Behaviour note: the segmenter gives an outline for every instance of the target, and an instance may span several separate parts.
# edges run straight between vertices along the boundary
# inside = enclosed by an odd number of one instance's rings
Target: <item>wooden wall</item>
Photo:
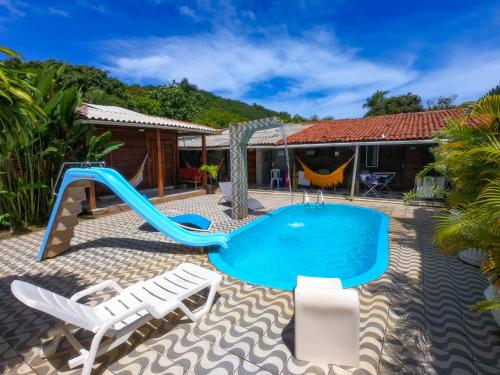
[[[100,125],[96,127],[96,133],[101,134],[109,129],[112,134],[112,140],[117,140],[125,143],[122,147],[114,151],[107,156],[105,160],[107,166],[115,169],[121,173],[126,179],[129,179],[137,172],[147,152],[149,156],[145,168],[145,172],[144,179],[138,188],[152,188],[156,187],[156,165],[157,161],[156,154],[156,129],[144,129],[140,132],[138,128],[128,127],[117,127],[113,126],[107,127]],[[174,185],[178,167],[177,132],[169,130],[161,130],[161,144],[163,152],[164,176],[165,186]],[[96,187],[101,194],[106,190],[101,187]]]

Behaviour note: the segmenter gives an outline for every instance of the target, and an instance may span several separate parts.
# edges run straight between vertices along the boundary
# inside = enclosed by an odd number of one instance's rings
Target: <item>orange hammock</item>
[[[344,176],[344,170],[350,163],[354,157],[353,155],[348,161],[341,165],[334,171],[327,175],[322,175],[314,172],[310,169],[297,157],[297,159],[301,165],[304,171],[304,178],[310,181],[313,185],[321,187],[327,187],[334,186],[338,184],[343,182]]]

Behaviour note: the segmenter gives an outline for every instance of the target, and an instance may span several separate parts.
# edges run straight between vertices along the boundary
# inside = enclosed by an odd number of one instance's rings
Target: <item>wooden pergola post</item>
[[[202,165],[205,164],[207,164],[207,159],[206,140],[206,135],[202,135],[202,157],[201,155],[202,161]],[[205,189],[207,186],[207,176],[206,172],[203,172],[202,176],[203,186]]]
[[[156,143],[157,151],[156,149],[157,159],[157,195],[160,197],[164,195],[164,189],[163,166],[163,162],[161,144],[161,134],[160,129],[156,129]]]
[[[96,201],[95,186],[94,181],[90,181],[89,188],[89,199],[88,201],[89,209],[92,211],[96,209]]]
[[[353,171],[351,185],[351,190],[350,195],[351,199],[353,198],[357,182],[357,171],[359,155],[359,144],[356,144],[354,162],[353,167]]]

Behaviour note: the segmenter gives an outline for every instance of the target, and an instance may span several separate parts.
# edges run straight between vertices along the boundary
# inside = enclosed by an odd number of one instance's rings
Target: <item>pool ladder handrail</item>
[[[309,203],[309,197],[307,191],[304,190],[302,195],[303,199],[303,204],[309,205],[310,201]]]
[[[320,203],[320,199],[321,199],[321,203],[324,207],[325,201],[324,196],[321,189],[319,189],[317,193],[317,202],[315,203],[319,204]]]

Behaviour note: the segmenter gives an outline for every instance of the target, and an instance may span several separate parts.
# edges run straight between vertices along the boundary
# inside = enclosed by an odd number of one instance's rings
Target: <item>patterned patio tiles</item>
[[[170,314],[165,320],[143,328],[130,345],[123,345],[98,359],[95,368],[97,373],[192,374],[214,373],[255,374],[365,374],[406,373],[448,373],[450,368],[456,373],[494,374],[499,372],[500,334],[489,314],[478,315],[471,313],[468,307],[480,297],[486,284],[474,268],[466,266],[455,259],[437,253],[431,243],[431,223],[433,210],[379,202],[355,201],[356,205],[378,209],[390,215],[390,264],[387,272],[379,278],[357,289],[360,294],[362,323],[360,368],[351,368],[297,361],[293,356],[293,293],[251,285],[225,275],[217,300],[209,314],[199,322],[193,323],[177,314]],[[78,373],[79,369],[70,372],[65,362],[73,354],[65,344],[58,355],[48,360],[39,358],[39,340],[55,322],[45,314],[35,312],[18,303],[10,294],[9,286],[14,277],[29,280],[67,296],[86,286],[111,278],[124,285],[158,274],[187,261],[213,269],[206,255],[174,243],[159,233],[146,230],[140,217],[131,211],[92,220],[83,220],[76,228],[72,250],[54,259],[39,263],[34,260],[44,232],[38,232],[0,242],[0,326],[7,328],[6,333],[0,329],[0,350],[7,348],[8,358],[0,358],[0,365],[16,373]],[[231,220],[230,207],[217,204],[219,195],[192,198],[161,204],[160,209],[198,212],[214,220],[214,231],[228,232],[258,217],[263,213],[252,213],[243,221]],[[253,193],[270,211],[290,202],[285,194]],[[90,300],[91,305],[110,296],[104,293]],[[326,199],[331,202],[346,203],[342,198]],[[451,320],[443,323],[439,311]]]

